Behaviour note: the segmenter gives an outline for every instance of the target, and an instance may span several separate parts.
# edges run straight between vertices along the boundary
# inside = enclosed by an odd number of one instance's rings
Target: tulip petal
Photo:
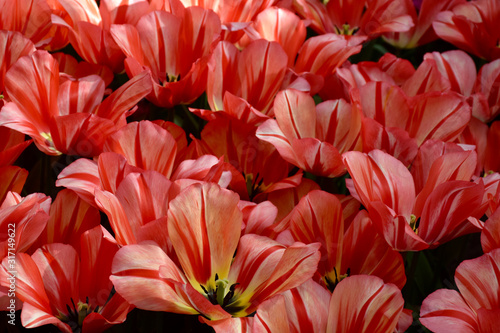
[[[94,205],[94,190],[100,187],[99,173],[97,163],[87,159],[82,158],[75,161],[61,171],[58,176],[58,180],[56,182],[56,186],[63,186],[74,191],[89,204]]]
[[[104,145],[103,150],[106,152],[115,152],[124,156],[130,164],[145,170],[155,170],[169,178],[172,171],[177,149],[177,145],[173,137],[168,131],[153,123],[146,121],[130,123],[109,137]]]
[[[315,137],[316,117],[316,108],[313,98],[308,94],[291,89],[287,89],[277,94],[274,103],[274,112],[278,123],[281,129],[288,140],[304,138]]]
[[[359,275],[348,277],[343,280],[338,284],[333,293],[331,298],[328,319],[327,332],[392,332],[396,326],[400,315],[402,311],[404,303],[400,290],[395,286],[391,284],[385,284],[379,277]]]
[[[458,292],[453,290],[440,289],[431,294],[423,301],[420,313],[420,322],[426,327],[434,332],[441,333],[450,332],[450,329],[456,332],[467,333],[472,333],[479,332],[477,316]]]
[[[498,292],[500,289],[500,249],[496,249],[475,259],[463,261],[457,268],[455,275],[455,281],[463,297],[473,309],[478,309],[483,308],[492,310],[500,308],[500,296]]]
[[[378,150],[374,150],[368,154],[363,154],[359,152],[350,152],[344,153],[343,158],[348,171],[353,180],[356,194],[365,207],[370,207],[371,202],[380,201],[400,215],[410,216],[415,198],[415,192],[413,180],[411,175],[407,168],[399,161],[391,156]]]
[[[481,206],[484,193],[484,184],[476,184],[465,181],[448,181],[438,186],[429,196],[423,209],[420,224],[418,231],[419,236],[429,244],[438,245],[464,234],[480,231],[477,226],[466,220],[470,217],[480,218],[484,213],[485,209]]]
[[[290,222],[290,229],[295,240],[308,244],[320,241],[321,245],[322,260],[318,269],[319,273],[323,276],[335,268],[340,275],[343,242],[344,234],[344,224],[341,205],[339,201],[334,195],[321,191],[311,191],[301,199],[289,216]]]
[[[287,248],[280,244],[265,237],[254,235],[244,235],[241,240],[228,280],[237,284],[235,289],[234,302],[227,305],[227,309],[233,309],[233,315],[247,315],[255,311],[258,305],[268,298],[287,290],[296,287],[313,276],[320,258],[319,243],[304,245],[300,243],[296,243]]]
[[[351,275],[356,275],[360,274],[367,275],[374,275],[383,279],[385,283],[391,283],[402,289],[406,282],[405,268],[401,254],[390,247],[384,238],[374,231],[374,227],[366,211],[360,211],[345,233],[341,261],[341,266],[342,270],[338,270],[338,275],[343,275],[349,270]]]
[[[52,308],[52,313],[56,313],[59,311],[67,315],[68,313],[66,305],[72,306],[71,298],[76,304],[79,299],[78,290],[80,271],[80,262],[77,252],[72,246],[58,243],[44,245],[34,253],[32,257],[34,262],[37,266],[43,280],[43,284]]]
[[[235,193],[221,188],[217,184],[206,183],[192,185],[175,197],[170,203],[168,213],[168,233],[182,267],[189,281],[198,292],[203,292],[201,285],[207,290],[215,290],[215,275],[220,279],[227,278],[234,253],[236,249],[241,231],[242,216],[237,206],[239,199]]]

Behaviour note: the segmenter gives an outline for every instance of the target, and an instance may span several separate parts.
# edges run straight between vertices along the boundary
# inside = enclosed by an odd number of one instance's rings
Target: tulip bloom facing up
[[[311,278],[316,270],[320,255],[318,250],[319,244],[306,245],[299,243],[286,247],[268,238],[255,235],[245,235],[240,238],[242,223],[242,215],[238,207],[239,198],[234,192],[220,188],[217,184],[206,183],[191,185],[170,202],[167,221],[168,233],[179,262],[180,268],[155,244],[128,245],[119,250],[113,263],[111,279],[118,293],[138,308],[155,311],[164,311],[187,314],[201,314],[211,320],[246,316],[254,312],[261,303],[275,295],[297,286]]]
[[[81,238],[81,253],[79,254],[72,246],[59,243],[48,244],[39,249],[31,256],[24,253],[17,253],[16,258],[15,269],[17,270],[16,283],[16,296],[24,302],[21,314],[21,320],[24,327],[31,328],[49,324],[53,324],[62,332],[70,333],[75,332],[102,332],[111,325],[123,322],[131,308],[129,304],[118,294],[111,294],[112,286],[109,280],[112,259],[119,247],[110,234],[100,225],[83,234]],[[5,258],[0,269],[1,282],[3,286],[8,285],[8,271],[12,270],[7,258]]]
[[[395,286],[389,283],[385,284],[380,278],[373,276],[360,275],[348,277],[339,283],[331,295],[328,291],[312,281],[308,281],[300,286],[275,297],[264,303],[258,308],[254,318],[230,318],[209,323],[217,333],[264,332],[296,333],[301,332],[328,333],[332,332],[339,333],[370,333],[374,332],[381,333],[403,332],[410,326],[411,322],[403,308],[404,301],[400,290]]]
[[[440,289],[428,296],[423,302],[420,314],[420,321],[426,327],[436,333],[446,333],[451,331],[460,332],[473,332],[492,333],[498,331],[500,308],[500,289],[499,285],[500,277],[500,249],[496,249],[478,258],[464,261],[456,268],[455,281],[459,290]]]

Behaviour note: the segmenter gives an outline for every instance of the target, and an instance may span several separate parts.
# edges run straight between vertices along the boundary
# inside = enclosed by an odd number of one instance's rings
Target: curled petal
[[[441,333],[449,332],[451,329],[458,332],[470,333],[479,332],[478,320],[476,315],[463,298],[457,291],[453,290],[440,289],[431,294],[423,301],[420,313],[420,322],[426,327],[434,332]]]
[[[359,275],[345,278],[338,284],[333,293],[331,298],[328,319],[327,332],[392,332],[395,328],[402,311],[404,302],[400,290],[395,286],[391,284],[385,284],[379,277]]]

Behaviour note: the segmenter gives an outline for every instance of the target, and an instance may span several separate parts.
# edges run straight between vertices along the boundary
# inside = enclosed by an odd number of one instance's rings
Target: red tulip
[[[500,57],[500,51],[498,48],[498,42],[500,35],[495,27],[500,15],[500,7],[498,2],[494,0],[478,0],[455,5],[451,10],[442,12],[439,14],[433,24],[433,28],[438,36],[464,50],[486,59],[493,60]]]
[[[276,96],[274,107],[277,120],[268,120],[257,129],[257,137],[274,145],[284,159],[308,172],[327,177],[337,177],[345,172],[340,153],[357,148],[361,124],[361,115],[356,105],[351,105],[343,100],[327,101],[316,106],[312,97],[308,94],[291,89],[287,89]]]
[[[138,123],[134,122],[123,127],[108,138],[104,144],[103,149],[104,152],[115,152],[124,156],[129,164],[145,170],[155,170],[169,178],[172,172],[177,150],[177,143],[168,131],[153,123],[148,121],[143,121]]]
[[[0,257],[3,258],[10,254],[27,251],[31,245],[35,242],[45,228],[49,217],[49,210],[51,199],[43,194],[39,193],[35,193],[23,198],[14,193],[10,192],[6,197],[0,207]],[[10,247],[8,240],[14,233],[15,242]]]
[[[51,27],[51,16],[52,12],[46,0],[21,0],[17,1],[5,0],[0,0],[0,30],[18,31],[31,40],[37,46],[42,46],[47,43],[46,36]]]
[[[361,275],[349,277],[340,282],[334,291],[331,297],[326,332],[384,332],[389,333],[393,332],[402,313],[404,302],[400,290],[395,286],[389,283],[385,284],[380,278],[373,276],[365,276]]]
[[[170,202],[168,214],[168,233],[177,256],[182,270],[156,245],[129,245],[119,251],[114,261],[112,281],[118,293],[141,309],[195,314],[200,313],[212,320],[225,319],[231,316],[242,317],[253,313],[261,303],[275,295],[299,285],[311,277],[315,270],[319,259],[318,244],[304,245],[299,243],[286,247],[265,237],[254,235],[246,235],[240,238],[242,215],[237,206],[239,199],[236,194],[213,184],[207,183],[191,185]],[[237,254],[233,260],[235,250]]]
[[[392,32],[384,35],[384,39],[390,43],[400,48],[412,48],[432,42],[438,38],[432,27],[432,23],[436,18],[438,14],[444,11],[452,9],[457,4],[465,2],[464,0],[446,0],[442,1],[426,0],[420,0],[419,6],[415,5],[415,1],[407,0],[403,3],[405,13],[411,16],[415,25],[410,30],[402,32]]]
[[[72,191],[67,189],[62,189],[57,195],[50,208],[48,220],[45,227],[31,247],[29,253],[30,253],[46,244],[59,243],[70,244],[78,251],[80,251],[80,239],[82,234],[88,230],[92,229],[100,224],[100,218],[99,211],[94,207],[85,202]]]
[[[11,31],[6,31],[0,30],[0,45],[2,45],[1,51],[0,62],[0,94],[5,94],[4,84],[5,74],[10,67],[21,57],[33,53],[36,49],[34,45],[30,40],[25,37],[20,33]]]
[[[405,12],[404,2],[399,0],[380,0],[368,2],[362,2],[350,0],[344,1],[332,1],[324,5],[317,0],[296,0],[294,3],[294,8],[307,19],[311,19],[313,23],[312,27],[320,33],[335,33],[350,36],[355,34],[360,35],[369,36],[369,38],[375,38],[381,34],[389,32],[397,32],[408,31],[413,25],[412,17]]]
[[[498,59],[482,66],[478,74],[474,87],[475,94],[472,97],[472,112],[475,117],[484,122],[492,122],[500,113],[500,91],[498,87],[500,84],[500,59]]]
[[[273,116],[272,105],[273,99],[281,87],[287,67],[288,60],[284,62],[282,59],[288,59],[283,49],[277,42],[270,42],[263,40],[254,40],[243,51],[239,52],[236,47],[228,42],[223,41],[218,44],[208,65],[209,71],[207,85],[207,98],[212,112],[206,110],[207,116],[201,115],[209,120],[214,119],[213,112],[222,110],[234,118],[241,120],[250,124],[257,124]]]
[[[81,241],[82,245],[80,255],[72,246],[58,243],[46,245],[36,251],[31,257],[24,253],[17,254],[15,267],[17,271],[16,282],[16,296],[23,301],[23,308],[21,314],[21,320],[24,327],[31,328],[53,323],[60,331],[69,333],[79,329],[83,332],[101,332],[113,325],[123,322],[132,307],[116,293],[111,296],[112,286],[109,280],[112,259],[119,248],[112,237],[101,225],[82,234]],[[2,286],[8,286],[9,266],[8,258],[4,258],[0,274],[2,278]]]
[[[102,0],[99,8],[94,0],[58,0],[70,18],[69,23],[59,16],[53,15],[52,20],[53,24],[69,30],[69,38],[70,42],[80,56],[89,63],[103,65],[109,67],[114,73],[123,71],[123,63],[125,56],[111,36],[110,29],[110,25],[114,23],[119,24],[124,24],[126,23],[135,24],[140,17],[149,11],[149,7],[147,1],[135,1],[125,0],[120,2],[107,0]]]
[[[499,287],[500,275],[498,267],[500,262],[500,250],[496,249],[475,259],[463,261],[455,271],[455,281],[459,290],[440,289],[429,295],[423,302],[420,313],[420,322],[426,327],[434,332],[449,332],[450,329],[465,332],[495,332],[498,322],[498,315],[500,311]]]
[[[206,88],[207,72],[207,63],[212,51],[220,37],[220,21],[218,16],[211,11],[196,7],[183,8],[181,4],[180,9],[170,13],[163,11],[155,11],[141,17],[136,25],[126,24],[110,26],[113,39],[126,55],[125,66],[128,76],[132,78],[142,73],[147,68],[154,89],[148,97],[154,104],[164,107],[172,107],[179,104],[189,104],[198,98]]]
[[[483,197],[485,190],[483,182],[471,183],[470,180],[475,170],[475,155],[471,152],[461,152],[445,154],[433,162],[424,187],[416,197],[415,183],[409,171],[402,163],[391,156],[378,150],[374,150],[367,155],[357,152],[348,152],[344,154],[344,162],[353,180],[346,183],[351,193],[366,207],[375,226],[393,248],[399,250],[419,250],[438,245],[461,235],[483,229],[479,220],[486,210]]]
[[[305,40],[306,36],[306,27],[303,21],[291,11],[282,8],[270,7],[259,13],[252,23],[251,29],[247,28],[247,34],[238,43],[245,48],[250,41],[258,39],[264,39],[270,41],[275,41],[279,43],[288,56],[288,67],[293,67],[294,62],[298,52]],[[248,32],[250,29],[251,33]]]
[[[102,145],[107,136],[126,124],[125,119],[130,109],[151,90],[151,85],[145,73],[129,81],[115,91],[101,103],[104,92],[104,81],[94,74],[74,81],[71,77],[59,76],[59,66],[56,60],[48,53],[44,51],[36,51],[33,55],[20,58],[11,68],[5,76],[5,87],[11,101],[0,110],[0,124],[30,135],[39,149],[48,155],[57,155],[62,153],[86,156],[96,156],[102,149]]]
[[[318,272],[325,286],[333,290],[338,283],[347,276],[363,274],[370,275],[375,275],[383,279],[387,283],[392,283],[402,288],[406,280],[402,259],[400,255],[389,247],[383,238],[374,232],[372,224],[366,211],[360,212],[344,232],[344,223],[340,201],[334,195],[321,191],[312,191],[303,197],[287,217],[290,231],[294,240],[305,243],[320,242],[322,255],[318,268]]]
[[[222,23],[222,32],[223,40],[226,40],[232,43],[236,43],[242,37],[249,26],[255,20],[259,13],[272,6],[276,5],[281,1],[277,0],[221,0],[179,0],[186,6],[199,6],[204,8],[213,10],[220,18]],[[161,4],[164,0],[153,0],[150,2],[154,3],[157,2]],[[157,4],[156,8],[161,10]]]
[[[298,174],[288,177],[290,166],[279,154],[274,147],[266,142],[261,141],[255,136],[256,127],[234,119],[227,119],[222,117],[206,124],[201,134],[201,141],[194,140],[195,143],[199,143],[203,148],[199,155],[210,154],[223,158],[233,166],[243,175],[246,186],[242,191],[235,189],[245,201],[249,196],[253,201],[260,202],[266,194],[281,188],[289,188],[299,185],[302,175]]]

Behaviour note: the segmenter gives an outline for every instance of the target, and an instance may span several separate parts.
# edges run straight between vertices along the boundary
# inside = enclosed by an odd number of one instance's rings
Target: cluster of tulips
[[[1,331],[124,332],[185,331],[248,332],[376,332],[498,332],[500,321],[500,2],[496,0],[99,0],[0,0],[0,312]]]

